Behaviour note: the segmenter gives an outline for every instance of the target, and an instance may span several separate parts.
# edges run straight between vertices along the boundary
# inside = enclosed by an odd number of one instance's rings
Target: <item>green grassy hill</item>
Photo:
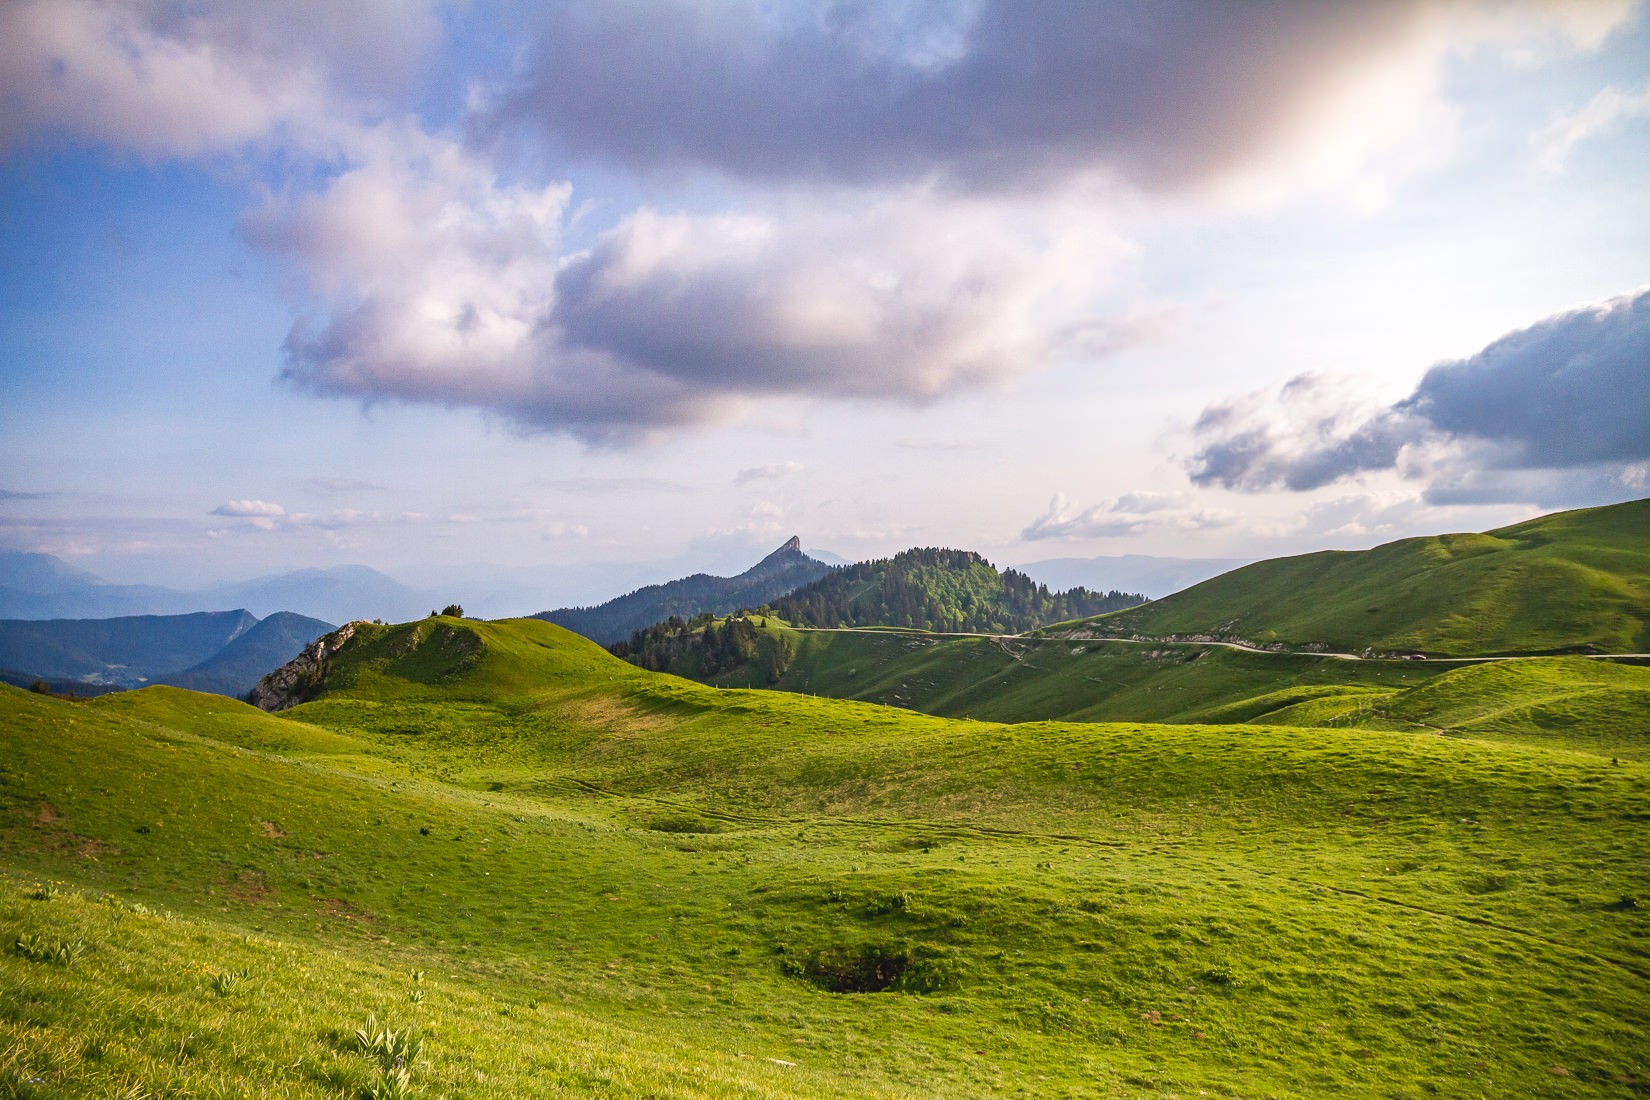
[[[1507,691],[1456,673],[1408,686],[1402,729],[970,722],[796,694],[718,689],[641,671],[546,623],[435,620],[365,631],[338,655],[317,699],[279,715],[171,688],[76,703],[0,688],[0,1095],[356,1096],[400,1094],[392,1051],[363,1052],[354,1034],[368,1018],[423,1037],[406,1082],[423,1096],[1044,1096],[1639,1095],[1650,1072],[1649,764],[1612,753],[1580,722],[1517,734],[1535,712],[1474,720],[1513,725],[1440,734],[1413,721]],[[1599,691],[1638,691],[1627,670],[1599,673]]]
[[[1165,637],[1215,636],[1256,642],[1460,656],[1515,653],[1650,652],[1650,499],[1556,514],[1490,532],[1406,539],[1362,552],[1331,551],[1254,563],[1156,602],[1083,623],[1084,628],[1103,635]]]
[[[947,637],[910,631],[790,631],[796,656],[776,686],[784,690],[900,706],[932,714],[1014,722],[1041,720],[1191,722],[1245,720],[1229,708],[1269,694],[1390,687],[1416,684],[1441,673],[1446,666],[1404,661],[1353,662],[1309,654],[1258,654],[1196,644],[1153,644],[1056,638]],[[722,686],[768,686],[759,669],[738,669],[713,679]]]

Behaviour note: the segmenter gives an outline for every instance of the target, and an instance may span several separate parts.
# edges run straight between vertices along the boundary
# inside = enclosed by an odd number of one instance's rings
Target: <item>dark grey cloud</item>
[[[1302,447],[1285,435],[1299,429],[1293,425],[1284,431],[1270,423],[1255,424],[1238,404],[1222,404],[1204,410],[1193,431],[1208,440],[1190,462],[1189,471],[1193,483],[1256,491],[1278,487],[1299,491],[1318,488],[1357,472],[1395,467],[1402,447],[1414,440],[1417,426],[1411,418],[1390,411],[1377,415],[1345,434],[1336,434],[1337,419],[1321,419],[1307,429],[1312,438]]]
[[[1634,462],[1650,458],[1650,288],[1601,304],[1556,315],[1500,339],[1470,358],[1434,366],[1398,410],[1419,416],[1437,430],[1452,436],[1469,436],[1506,446],[1498,463],[1508,468],[1565,468],[1603,462]]]
[[[1099,166],[1145,184],[1182,183],[1230,168],[1299,121],[1299,110],[1356,60],[1366,61],[1408,41],[1422,13],[1422,4],[1284,0],[1230,4],[1170,0],[1146,4],[1109,0],[985,0],[977,5],[943,2],[896,5],[858,0],[782,12],[752,5],[649,1],[555,6],[540,27],[521,86],[498,103],[487,123],[497,132],[528,124],[561,150],[637,167],[708,166],[743,178],[873,182],[940,177],[969,187],[1030,187]]]
[[[1321,381],[1310,375],[1289,382],[1274,403],[1252,396],[1206,408],[1193,428],[1201,446],[1187,465],[1193,483],[1252,491],[1280,488],[1307,491],[1359,473],[1399,467],[1408,448],[1439,453],[1428,472],[1438,504],[1528,498],[1533,490],[1552,496],[1551,485],[1580,485],[1574,480],[1487,475],[1496,471],[1586,471],[1583,482],[1627,486],[1641,474],[1623,470],[1650,460],[1650,289],[1642,289],[1602,303],[1560,313],[1498,339],[1472,357],[1438,364],[1428,371],[1410,396],[1390,407],[1366,413],[1309,400],[1321,394]]]
[[[11,490],[0,488],[0,501],[20,501],[48,499],[60,495],[54,492],[38,492]]]

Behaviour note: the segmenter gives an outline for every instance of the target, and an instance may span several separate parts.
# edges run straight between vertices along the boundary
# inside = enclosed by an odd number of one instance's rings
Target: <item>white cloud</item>
[[[1583,471],[1560,479],[1588,479],[1650,458],[1650,287],[1550,316],[1499,338],[1472,356],[1432,366],[1408,397],[1385,408],[1349,401],[1324,375],[1302,375],[1274,391],[1247,395],[1206,408],[1192,430],[1200,448],[1187,465],[1193,483],[1250,491],[1314,489],[1363,474],[1392,470],[1433,484],[1435,494],[1480,501],[1502,492],[1502,499],[1529,500],[1532,486],[1557,476],[1506,471]]]
[[[231,150],[274,137],[310,151],[328,151],[347,138],[356,104],[399,85],[439,31],[431,3],[381,0],[353,5],[311,0],[248,4],[227,0],[175,3],[140,0],[9,0],[0,6],[0,149],[43,133],[102,143],[146,155],[186,157]]]
[[[362,143],[364,158],[318,194],[273,199],[245,220],[252,239],[296,258],[306,273],[317,307],[295,325],[288,340],[289,377],[322,392],[472,406],[503,415],[523,427],[607,441],[723,418],[754,399],[779,396],[926,401],[1001,381],[1065,353],[1113,350],[1135,339],[1133,319],[1114,332],[1092,314],[1096,295],[1129,248],[1077,197],[1028,212],[1008,203],[951,199],[920,189],[891,194],[840,193],[781,196],[758,210],[720,215],[665,214],[645,207],[623,218],[589,253],[562,256],[559,237],[572,192],[564,183],[538,190],[503,185],[470,153],[453,143],[386,125]]]
[[[1626,120],[1650,118],[1650,83],[1633,93],[1613,86],[1603,89],[1581,108],[1558,118],[1530,138],[1532,168],[1539,174],[1556,176],[1562,174],[1572,150],[1578,145],[1612,128]]]
[[[1237,518],[1223,510],[1202,506],[1184,495],[1147,492],[1133,492],[1080,510],[1061,493],[1054,495],[1046,512],[1022,531],[1020,537],[1028,542],[1049,539],[1091,540],[1124,537],[1151,531],[1199,531],[1231,525]]]
[[[792,460],[742,469],[734,477],[734,485],[742,485],[761,480],[777,480],[793,476],[801,472],[804,467],[799,463]]]
[[[228,501],[213,509],[210,514],[229,517],[283,517],[288,514],[281,505],[256,499],[239,499]]]

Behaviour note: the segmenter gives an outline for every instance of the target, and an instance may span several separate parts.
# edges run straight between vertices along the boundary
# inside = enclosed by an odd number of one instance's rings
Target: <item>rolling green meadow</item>
[[[1573,658],[1393,670],[1390,682],[1266,685],[1234,659],[1224,697],[1205,695],[1206,719],[996,723],[778,691],[723,689],[637,669],[546,622],[439,619],[362,629],[334,660],[319,698],[274,716],[220,697],[161,687],[78,702],[7,689],[0,696],[0,1095],[13,1096],[1433,1096],[1639,1096],[1650,1083],[1650,670]]]
[[[1155,602],[1088,621],[1096,631],[1125,636],[1215,635],[1259,642],[1451,656],[1580,652],[1650,652],[1650,499],[1552,514],[1494,531],[1405,539],[1365,551],[1329,551],[1257,562]]]

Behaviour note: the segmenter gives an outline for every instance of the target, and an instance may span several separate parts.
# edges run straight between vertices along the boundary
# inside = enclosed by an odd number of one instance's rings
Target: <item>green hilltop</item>
[[[1406,539],[1361,552],[1328,551],[1254,563],[1155,602],[1081,624],[1098,635],[1166,638],[1200,636],[1240,639],[1251,643],[1455,656],[1580,652],[1650,652],[1650,498],[1611,506],[1564,512],[1480,534],[1458,534]]]
[[[1406,673],[1364,711],[1333,698],[1337,727],[1251,724],[1238,714],[1206,724],[981,722],[783,692],[720,689],[638,669],[549,623],[436,618],[395,626],[362,624],[319,673],[313,700],[277,714],[169,687],[73,702],[0,687],[0,1095],[802,1097],[1520,1095],[1642,1096],[1650,1052],[1650,786],[1642,670],[1565,658]]]

